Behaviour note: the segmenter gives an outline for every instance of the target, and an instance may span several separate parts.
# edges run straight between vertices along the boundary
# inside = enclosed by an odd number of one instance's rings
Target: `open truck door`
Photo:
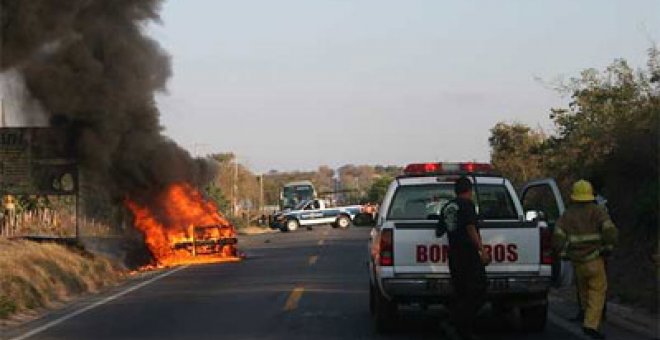
[[[550,236],[554,230],[555,225],[560,216],[565,212],[565,205],[559,189],[554,179],[541,179],[529,182],[524,185],[519,196],[521,201],[526,220],[538,220],[546,223]],[[573,272],[570,262],[562,261],[558,254],[552,253],[552,281],[555,286],[560,286],[568,284],[572,281]]]

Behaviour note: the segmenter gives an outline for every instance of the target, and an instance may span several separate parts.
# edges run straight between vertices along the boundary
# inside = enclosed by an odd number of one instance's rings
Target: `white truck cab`
[[[556,185],[551,179],[531,183],[523,189],[521,201],[509,180],[492,172],[490,165],[481,163],[425,163],[407,165],[403,175],[395,179],[390,185],[382,203],[375,226],[371,233],[369,270],[370,274],[370,309],[377,329],[383,331],[395,324],[400,304],[446,304],[453,299],[448,262],[449,246],[447,236],[436,234],[440,209],[454,197],[454,181],[462,175],[470,178],[474,186],[474,199],[479,219],[478,223],[485,248],[490,254],[493,261],[486,269],[488,283],[487,298],[495,307],[503,309],[520,308],[523,325],[530,330],[543,330],[547,314],[547,295],[553,281],[553,263],[557,263],[551,251],[551,232],[554,221],[563,211],[564,207]],[[542,215],[551,216],[555,219],[547,222],[537,218]]]

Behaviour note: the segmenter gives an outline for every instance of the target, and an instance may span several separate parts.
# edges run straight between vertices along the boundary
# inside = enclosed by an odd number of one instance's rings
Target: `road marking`
[[[323,245],[325,241],[323,240],[325,239],[322,239],[318,241],[318,245],[321,246]]]
[[[284,306],[283,310],[286,311],[290,311],[294,310],[298,307],[298,303],[304,291],[304,287],[296,287],[290,294]]]
[[[308,264],[311,265],[315,264],[318,259],[318,256],[317,255],[313,255],[312,257],[311,255],[308,261]]]
[[[29,338],[42,332],[50,328],[86,312],[116,299],[147,285],[184,269],[189,267],[187,266],[182,266],[158,275],[148,280],[135,285],[115,294],[94,303],[57,319],[47,323],[24,334],[11,339],[9,340],[20,340]]]
[[[548,320],[564,330],[581,339],[591,339],[585,335],[582,330],[575,326],[569,322],[558,316],[549,310],[548,315]]]

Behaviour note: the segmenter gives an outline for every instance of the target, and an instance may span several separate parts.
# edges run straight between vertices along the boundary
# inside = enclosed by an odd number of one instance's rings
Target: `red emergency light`
[[[493,169],[491,165],[487,163],[477,163],[472,162],[468,163],[460,163],[460,166],[461,170],[468,172],[491,172]]]
[[[414,164],[408,164],[404,170],[404,173],[409,174],[415,174],[434,173],[442,171],[442,165],[439,163],[418,163]]]
[[[494,171],[491,165],[487,163],[465,162],[463,163],[416,163],[410,164],[405,167],[404,172],[407,175],[441,174],[462,173],[488,173]]]

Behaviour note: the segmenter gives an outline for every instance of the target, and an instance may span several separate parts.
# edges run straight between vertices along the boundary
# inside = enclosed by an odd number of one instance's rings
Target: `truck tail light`
[[[549,228],[543,227],[538,230],[540,230],[540,258],[541,264],[546,265],[551,265],[553,262],[552,246],[551,243],[552,234]]]
[[[379,266],[393,266],[393,259],[394,255],[393,250],[393,229],[383,229],[381,232],[379,242]]]

